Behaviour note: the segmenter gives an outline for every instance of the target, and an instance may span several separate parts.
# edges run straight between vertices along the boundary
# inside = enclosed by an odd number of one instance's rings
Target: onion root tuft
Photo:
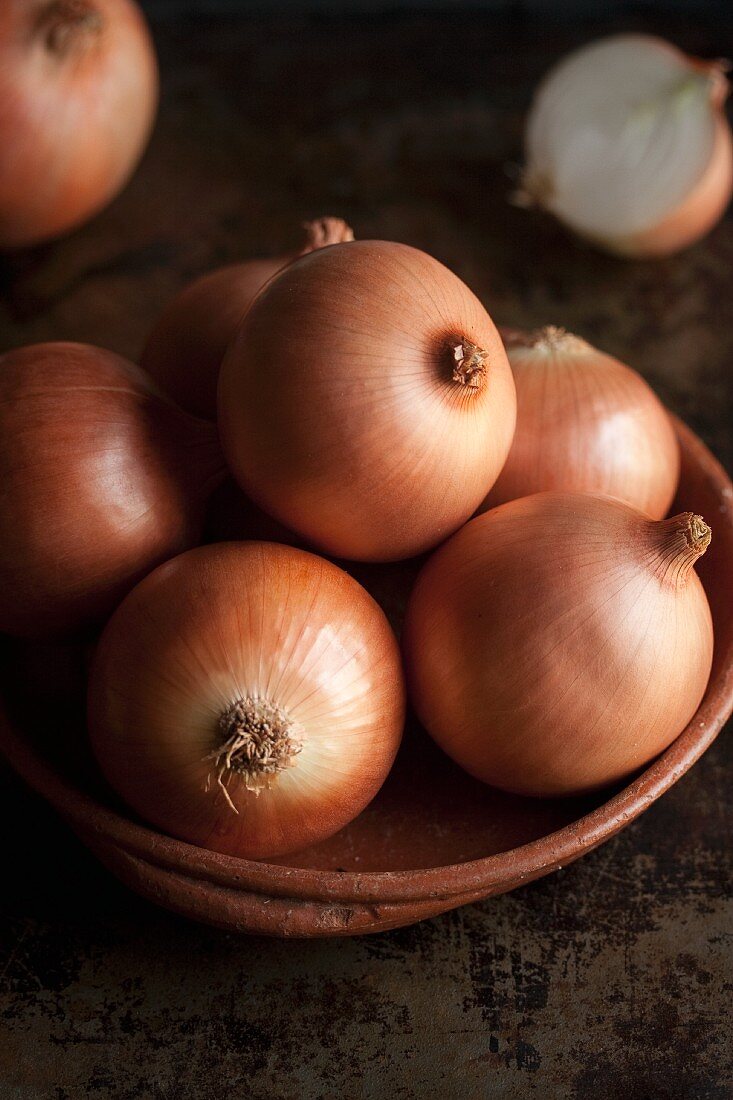
[[[234,774],[240,776],[246,789],[256,794],[270,785],[277,774],[289,766],[302,747],[302,731],[279,706],[267,700],[249,697],[234,701],[219,717],[219,729],[226,739],[207,759],[212,760],[216,774],[216,781],[232,810],[238,813],[226,787],[226,782]],[[210,790],[211,778],[210,774],[205,788]]]

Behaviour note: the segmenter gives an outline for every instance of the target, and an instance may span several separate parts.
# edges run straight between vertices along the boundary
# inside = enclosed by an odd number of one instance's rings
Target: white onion
[[[661,39],[639,34],[613,36],[576,50],[550,71],[535,95],[526,127],[526,165],[519,200],[544,207],[572,229],[615,253],[640,256],[665,255],[691,244],[710,229],[723,213],[733,191],[733,144],[722,107],[729,88],[721,63],[692,59]]]

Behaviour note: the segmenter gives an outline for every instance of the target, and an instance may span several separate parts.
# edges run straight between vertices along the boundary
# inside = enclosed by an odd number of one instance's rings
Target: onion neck
[[[453,360],[452,367],[452,381],[470,390],[477,390],[483,387],[486,375],[488,354],[476,345],[464,338],[459,338],[456,343],[452,343],[451,347]]]
[[[303,224],[305,238],[299,255],[304,255],[330,245],[354,241],[354,233],[350,226],[342,219],[336,217],[326,216]]]
[[[549,325],[529,333],[514,329],[500,328],[500,334],[507,349],[528,349],[546,356],[583,353],[588,351],[590,346],[586,341],[558,326]]]
[[[102,15],[93,0],[54,0],[41,11],[38,26],[46,46],[50,53],[58,57],[64,57],[74,52],[86,49],[101,33],[104,23]]]
[[[676,587],[684,586],[696,562],[705,552],[710,544],[712,535],[710,528],[701,516],[689,512],[685,512],[665,520],[651,523],[650,526],[653,533],[655,570],[661,578]]]
[[[226,787],[234,775],[238,776],[248,791],[259,794],[261,790],[270,786],[280,772],[289,767],[302,748],[303,730],[278,705],[268,700],[248,696],[234,700],[221,714],[218,723],[220,742],[217,747],[207,758],[211,761],[217,784],[223,792],[231,809],[238,813]]]

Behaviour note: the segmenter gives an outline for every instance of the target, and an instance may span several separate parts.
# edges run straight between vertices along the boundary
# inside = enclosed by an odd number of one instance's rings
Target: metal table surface
[[[630,1097],[717,1100],[733,1096],[731,1025],[731,738],[724,734],[691,773],[632,827],[578,864],[514,893],[396,932],[351,941],[287,942],[241,939],[187,923],[138,900],[112,880],[45,806],[0,767],[3,890],[0,899],[0,1099],[95,1097],[403,1098]],[[165,81],[160,121],[144,163],[127,191],[96,221],[60,243],[1,261],[0,347],[51,338],[88,340],[134,357],[158,308],[183,282],[205,268],[237,258],[284,250],[304,216],[335,212],[350,219],[358,235],[400,239],[427,249],[458,271],[506,325],[564,324],[633,364],[733,469],[733,218],[683,256],[655,263],[620,262],[583,247],[547,218],[508,205],[512,167],[520,156],[522,119],[533,84],[553,58],[572,45],[618,26],[654,29],[706,56],[730,50],[731,30],[693,19],[555,22],[477,14],[249,18],[172,16],[163,6],[154,25]]]

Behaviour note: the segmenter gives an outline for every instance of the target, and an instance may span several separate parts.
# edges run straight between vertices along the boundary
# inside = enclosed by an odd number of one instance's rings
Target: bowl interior
[[[408,728],[395,768],[373,803],[353,822],[330,839],[303,852],[269,862],[289,867],[354,872],[395,871],[444,867],[495,855],[545,837],[607,802],[616,791],[610,789],[582,798],[555,800],[529,799],[500,793],[470,778],[448,759],[415,723]],[[83,694],[84,660],[81,650],[44,649],[8,642],[2,669],[2,690],[11,718],[38,751],[68,783],[129,817],[128,811],[104,785],[89,756],[84,731]],[[713,542],[698,567],[712,607],[716,636],[715,660],[710,691],[725,671],[733,649],[733,501],[729,482],[694,435],[682,425],[678,426],[683,454],[682,480],[674,509],[700,512],[713,528]],[[401,589],[397,600],[406,598],[408,584],[406,571],[399,567],[393,574]]]

